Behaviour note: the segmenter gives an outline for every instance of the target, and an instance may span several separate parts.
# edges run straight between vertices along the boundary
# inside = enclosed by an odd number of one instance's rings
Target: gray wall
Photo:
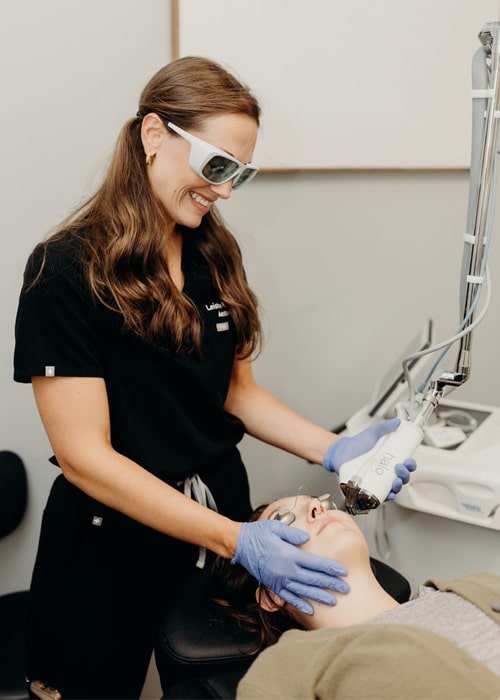
[[[469,177],[463,173],[333,173],[293,175],[260,175],[248,189],[237,192],[223,210],[239,236],[246,257],[248,273],[263,303],[267,340],[265,352],[255,365],[257,378],[295,408],[327,428],[338,425],[369,401],[375,384],[405,348],[426,318],[433,317],[440,341],[455,333],[459,311],[458,291]],[[248,438],[243,447],[254,483],[254,499],[258,501],[304,482],[316,490],[332,488],[332,477],[318,467],[311,467]],[[500,301],[495,285],[488,314],[473,338],[472,379],[452,398],[495,405],[500,401],[500,379],[497,367],[500,333],[497,321]],[[490,262],[493,285],[499,270],[499,242],[493,239]],[[450,353],[444,368],[454,369],[455,353]]]
[[[29,385],[13,384],[12,373],[14,318],[26,258],[34,245],[86,195],[92,192],[123,122],[136,113],[139,94],[149,77],[170,59],[170,9],[167,0],[24,0],[19,2],[0,1],[0,56],[2,95],[1,119],[2,155],[0,160],[2,203],[0,215],[4,250],[0,260],[0,448],[18,452],[28,468],[30,499],[27,515],[20,529],[0,543],[0,592],[25,587],[29,581],[43,505],[57,470],[46,462],[50,450],[40,424]]]
[[[454,332],[458,317],[458,281],[469,179],[465,173],[377,173],[263,174],[221,206],[221,212],[233,228],[244,251],[248,276],[261,300],[266,336],[265,350],[254,366],[258,379],[291,406],[329,429],[368,402],[377,378],[385,371],[427,317],[434,317],[439,339]],[[46,462],[51,452],[39,423],[30,388],[12,382],[13,323],[24,263],[33,245],[95,186],[121,124],[135,112],[139,92],[152,73],[170,59],[169,3],[163,0],[33,0],[16,3],[0,1],[2,88],[1,216],[4,251],[0,261],[0,448],[18,451],[28,467],[30,494],[29,510],[21,528],[0,543],[0,593],[28,586],[44,501],[57,471]],[[255,504],[306,483],[312,490],[335,490],[335,476],[246,437],[242,447],[249,471]],[[496,368],[500,336],[498,324],[500,297],[494,286],[490,311],[474,338],[473,377],[456,398],[494,405],[500,403],[500,378]],[[499,241],[493,241],[490,266],[494,285],[500,273]]]

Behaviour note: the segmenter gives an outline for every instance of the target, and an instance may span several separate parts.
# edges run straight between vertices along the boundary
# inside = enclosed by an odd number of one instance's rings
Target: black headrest
[[[18,455],[9,451],[0,451],[0,537],[4,537],[13,531],[20,523],[25,513],[27,502],[27,478],[24,463]]]

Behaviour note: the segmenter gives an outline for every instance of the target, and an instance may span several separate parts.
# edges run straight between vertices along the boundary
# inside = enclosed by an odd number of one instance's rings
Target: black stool
[[[25,621],[28,591],[16,591],[0,596],[0,700],[27,700],[28,696],[25,684]],[[28,492],[25,466],[18,455],[9,451],[0,451],[0,538],[6,537],[12,533],[22,521],[26,509]]]

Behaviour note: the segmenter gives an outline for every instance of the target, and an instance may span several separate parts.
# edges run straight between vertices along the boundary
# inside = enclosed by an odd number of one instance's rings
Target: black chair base
[[[28,700],[28,693],[25,683],[25,625],[28,591],[20,591],[0,596],[0,700]]]

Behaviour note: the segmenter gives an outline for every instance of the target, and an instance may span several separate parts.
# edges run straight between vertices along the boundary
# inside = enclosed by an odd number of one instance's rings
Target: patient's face
[[[299,495],[276,500],[264,510],[260,518],[262,520],[275,518],[279,511],[286,509],[292,510],[295,516],[295,521],[289,526],[299,528],[307,532],[311,538],[301,548],[306,551],[332,559],[346,565],[354,556],[369,559],[368,547],[363,534],[350,515],[342,511],[325,509],[319,499],[306,495]]]

